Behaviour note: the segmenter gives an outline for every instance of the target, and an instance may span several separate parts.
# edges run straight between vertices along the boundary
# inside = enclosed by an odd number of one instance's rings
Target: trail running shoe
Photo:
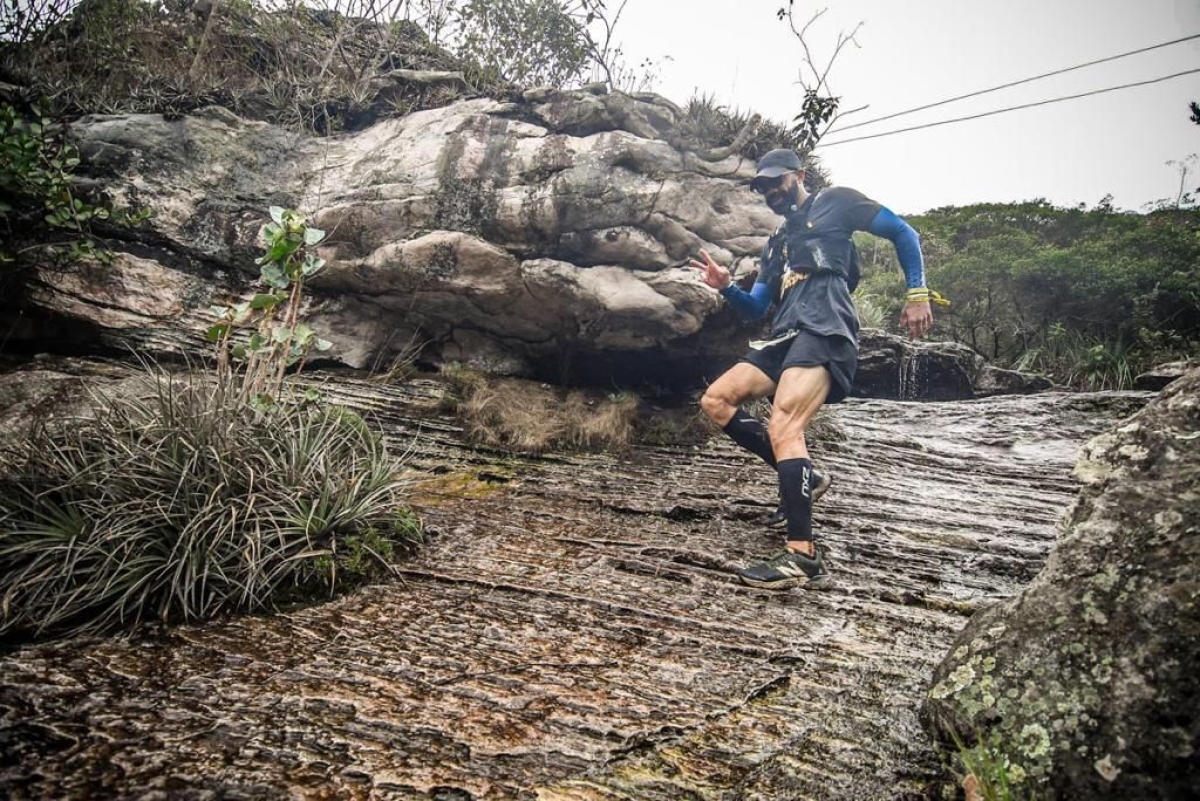
[[[832,475],[814,470],[812,476],[812,483],[811,490],[814,504],[828,490],[832,483]],[[781,500],[777,510],[765,520],[765,525],[771,529],[786,526],[786,511]]]
[[[832,586],[832,580],[825,567],[821,550],[818,548],[814,557],[786,550],[771,557],[767,561],[738,571],[739,577],[745,584],[756,587],[774,589],[800,585],[807,589],[825,589]]]

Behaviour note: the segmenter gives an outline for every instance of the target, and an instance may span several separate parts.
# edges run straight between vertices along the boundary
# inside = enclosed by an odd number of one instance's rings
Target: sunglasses
[[[753,180],[751,184],[751,189],[759,194],[766,195],[771,191],[780,187],[786,178],[786,174],[773,178],[760,177]]]

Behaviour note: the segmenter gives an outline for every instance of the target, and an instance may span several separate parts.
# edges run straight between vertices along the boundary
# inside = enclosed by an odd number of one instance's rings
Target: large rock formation
[[[192,353],[208,347],[201,334],[214,319],[209,307],[250,293],[257,278],[258,235],[271,204],[305,209],[328,234],[321,253],[330,266],[312,282],[308,320],[335,344],[328,358],[354,368],[388,364],[401,352],[417,352],[431,363],[459,361],[492,373],[536,376],[556,381],[674,384],[715,377],[740,354],[759,327],[742,323],[684,262],[703,247],[748,280],[762,245],[779,220],[747,187],[754,163],[725,149],[698,152],[680,142],[680,110],[658,96],[532,90],[518,103],[476,98],[386,121],[338,138],[312,139],[214,107],[176,120],[156,115],[92,116],[72,128],[92,186],[102,188],[118,207],[150,207],[155,215],[136,232],[113,231],[112,263],[39,271],[20,310],[0,302],[0,317],[15,320],[8,344],[58,352],[130,347],[155,354]],[[867,346],[859,395],[931,400],[973,397],[983,359],[964,347],[946,344],[931,348],[877,335]]]
[[[754,162],[734,155],[713,162],[667,144],[678,110],[652,97],[549,92],[517,104],[479,98],[386,121],[358,134],[323,140],[303,138],[218,108],[172,121],[153,114],[86,118],[72,130],[92,177],[119,205],[148,205],[156,214],[133,241],[116,241],[114,262],[79,272],[41,271],[31,296],[35,307],[76,321],[84,339],[163,351],[193,349],[209,318],[208,305],[245,292],[256,273],[257,234],[272,204],[311,210],[314,223],[330,232],[322,253],[331,265],[314,283],[310,318],[335,344],[333,358],[355,367],[367,366],[418,340],[429,358],[472,362],[497,372],[589,375],[599,365],[634,376],[700,375],[745,344],[716,295],[679,264],[702,247],[745,273],[777,220],[745,185]]]
[[[1051,389],[1052,383],[1042,376],[998,368],[987,363],[983,356],[965,344],[941,341],[926,342],[907,339],[875,329],[864,329],[859,335],[860,349],[853,394],[860,397],[908,400],[960,400],[989,395],[1024,394]]]
[[[1135,377],[1133,388],[1143,390],[1158,391],[1200,365],[1200,360],[1192,359],[1159,364]]]
[[[1064,526],[1064,533],[1044,569],[1020,596],[973,616],[936,674],[926,707],[931,721],[944,734],[980,738],[987,747],[1013,764],[1013,771],[1054,798],[1193,799],[1200,783],[1200,582],[1200,368],[1173,383],[1137,416],[1087,444],[1075,471],[1085,485]]]

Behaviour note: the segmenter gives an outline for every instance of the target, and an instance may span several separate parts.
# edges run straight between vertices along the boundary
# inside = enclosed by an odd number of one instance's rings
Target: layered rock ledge
[[[777,536],[760,526],[776,494],[765,468],[719,439],[695,449],[637,447],[623,457],[557,454],[532,459],[463,446],[457,423],[437,412],[437,388],[424,380],[393,388],[339,378],[323,391],[369,413],[429,476],[416,500],[433,536],[397,583],[368,588],[330,604],[276,615],[176,628],[161,637],[70,641],[22,648],[0,659],[0,736],[8,758],[0,769],[0,788],[13,797],[139,796],[149,794],[238,798],[834,798],[920,798],[946,776],[917,715],[932,672],[974,609],[1017,593],[1046,562],[1061,513],[1079,490],[1070,470],[1079,443],[1146,401],[1146,394],[1041,395],[926,404],[852,400],[830,412],[835,431],[816,454],[836,482],[815,513],[839,587],[824,593],[754,591],[739,585],[733,570],[777,547]]]

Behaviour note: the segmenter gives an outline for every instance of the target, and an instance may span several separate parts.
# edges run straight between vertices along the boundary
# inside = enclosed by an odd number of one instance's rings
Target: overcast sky
[[[1111,192],[1116,207],[1142,211],[1146,203],[1177,194],[1180,172],[1165,162],[1200,152],[1200,127],[1188,119],[1188,100],[1200,101],[1200,73],[1145,86],[865,141],[831,145],[840,138],[876,133],[1159,77],[1200,67],[1200,38],[1191,41],[837,134],[830,133],[818,151],[837,184],[855,187],[899,213],[916,213],[940,206],[1044,198],[1057,205],[1095,204]],[[846,125],[1194,34],[1200,34],[1200,0],[831,0],[813,4],[797,3],[796,18],[803,24],[815,9],[828,8],[807,35],[817,63],[826,64],[839,33],[864,24],[833,65],[829,82],[846,109],[866,105],[869,109],[842,117]],[[797,112],[802,94],[796,79],[802,58],[798,41],[775,13],[787,0],[671,0],[629,0],[616,32],[632,64],[646,57],[660,59],[656,91],[681,104],[697,93],[711,94],[730,107],[786,122]],[[1200,160],[1188,184],[1200,187]]]

